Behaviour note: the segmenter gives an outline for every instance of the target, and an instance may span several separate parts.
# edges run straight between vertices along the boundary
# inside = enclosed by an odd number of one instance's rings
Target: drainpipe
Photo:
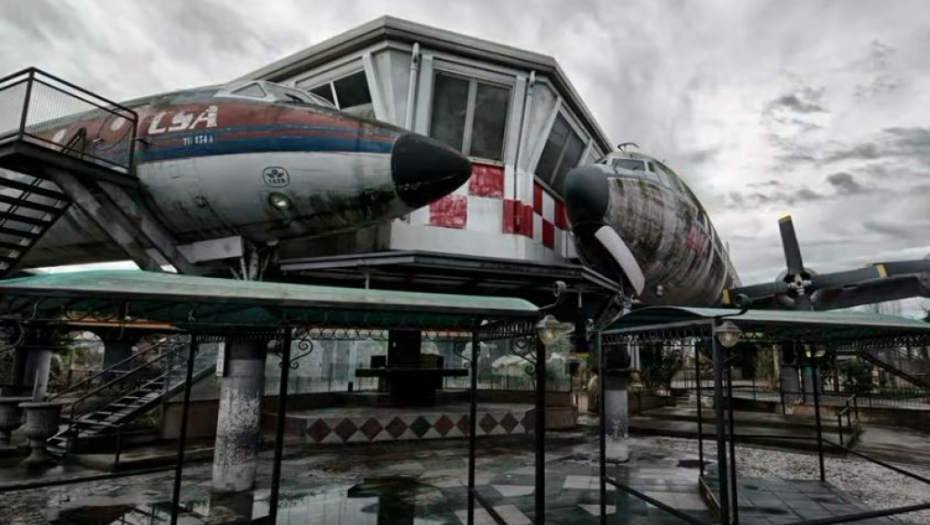
[[[414,107],[416,96],[420,65],[420,47],[418,43],[414,43],[411,55],[411,60],[405,120],[405,128],[412,131],[414,116]]]
[[[520,155],[526,145],[527,135],[527,122],[526,115],[532,110],[533,96],[536,79],[536,75],[535,71],[531,71],[527,85],[527,94],[524,98],[523,106],[521,114],[521,122],[520,139],[517,145],[517,150],[515,154],[514,173],[514,200],[520,200],[518,191],[519,185],[519,169]]]

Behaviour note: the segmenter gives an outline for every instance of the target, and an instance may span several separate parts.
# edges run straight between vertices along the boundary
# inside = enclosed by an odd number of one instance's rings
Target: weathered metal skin
[[[274,98],[255,99],[234,95],[248,82],[226,86],[189,90],[126,103],[139,115],[138,138],[135,148],[137,176],[149,207],[181,243],[238,235],[258,244],[349,230],[389,221],[450,193],[469,179],[471,168],[467,159],[444,145],[385,123],[360,119],[314,103],[296,103]],[[23,266],[33,266],[118,259],[126,257],[73,206],[28,255]],[[82,127],[89,132],[94,155],[106,158],[111,144],[126,140],[127,127],[117,121],[91,125],[77,117],[49,129],[49,140],[65,143]],[[252,83],[263,86],[267,93],[284,88],[267,83]],[[275,207],[271,197],[287,199],[287,207]]]
[[[585,263],[610,276],[621,277],[624,272],[593,234],[599,227],[608,226],[615,231],[633,254],[645,279],[645,286],[638,298],[643,304],[714,305],[721,302],[723,290],[732,287],[738,280],[721,241],[700,203],[680,179],[674,180],[669,169],[664,179],[646,172],[638,172],[612,166],[608,157],[597,164],[581,167],[568,174],[565,185],[566,209],[578,252]],[[645,161],[648,157],[638,155],[634,157]],[[597,189],[583,187],[598,185]]]

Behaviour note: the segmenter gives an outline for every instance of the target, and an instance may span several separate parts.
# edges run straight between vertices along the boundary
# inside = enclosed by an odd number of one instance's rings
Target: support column
[[[606,366],[601,375],[604,382],[604,408],[607,437],[607,461],[614,463],[625,462],[629,460],[628,439],[628,430],[629,408],[628,401],[628,387],[630,372],[630,349],[624,345],[617,347],[605,355]]]
[[[7,393],[12,396],[21,396],[27,392],[26,384],[28,384],[27,373],[28,350],[21,341],[14,349],[14,355],[11,386],[12,391]]]
[[[802,369],[803,385],[804,399],[805,403],[814,401],[814,382],[812,366],[810,364],[806,364]]]
[[[261,423],[261,406],[264,388],[265,361],[267,352],[267,341],[247,341],[235,340],[226,342],[226,356],[224,364],[224,374],[221,381],[212,481],[212,491],[219,493],[241,492],[252,489],[255,482]]]
[[[628,405],[628,374],[616,374],[608,372],[605,376],[604,394],[607,441],[607,461],[614,463],[625,462],[629,460],[629,452],[627,443],[629,410]]]
[[[34,374],[32,394],[33,401],[39,402],[44,400],[47,394],[51,364],[52,352],[52,348],[36,348],[31,350],[30,357],[33,357],[33,364]]]

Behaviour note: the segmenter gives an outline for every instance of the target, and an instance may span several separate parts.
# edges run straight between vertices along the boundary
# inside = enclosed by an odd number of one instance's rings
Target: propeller
[[[776,298],[796,309],[805,310],[839,308],[875,302],[930,294],[927,277],[930,273],[930,257],[918,260],[885,262],[858,269],[822,274],[817,274],[804,267],[803,260],[792,218],[787,216],[779,220],[779,227],[787,269],[779,279],[774,282],[738,287],[724,292],[724,303],[729,305],[731,296],[742,299],[742,306],[753,303],[777,304]],[[794,301],[784,301],[785,297]]]

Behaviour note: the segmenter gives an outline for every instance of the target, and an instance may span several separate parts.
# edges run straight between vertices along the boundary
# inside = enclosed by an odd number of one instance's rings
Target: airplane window
[[[266,93],[259,84],[255,83],[251,83],[247,85],[237,89],[231,92],[231,94],[239,96],[262,99],[266,97]]]
[[[645,171],[646,169],[645,164],[642,160],[621,158],[613,160],[613,166],[619,168],[626,169],[632,171]]]

